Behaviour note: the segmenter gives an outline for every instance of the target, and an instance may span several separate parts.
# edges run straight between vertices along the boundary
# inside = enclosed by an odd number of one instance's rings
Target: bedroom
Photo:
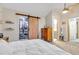
[[[36,3],[35,4],[33,3],[3,3],[1,4],[0,5],[0,32],[2,36],[3,34],[3,39],[5,39],[9,42],[8,43],[1,41],[1,45],[2,45],[3,45],[3,47],[1,46],[3,48],[7,49],[5,50],[0,50],[1,51],[0,54],[11,54],[15,55],[20,54],[26,55],[25,54],[37,55],[35,54],[47,55],[45,54],[50,55],[50,54],[53,55],[57,55],[72,54],[68,52],[63,50],[63,49],[60,48],[55,46],[56,45],[53,45],[53,42],[59,39],[60,34],[60,30],[62,23],[62,19],[63,21],[63,22],[67,22],[66,19],[68,18],[63,18],[66,16],[62,14],[61,14],[64,7],[64,3],[38,3],[40,4]],[[43,34],[45,35],[46,34],[41,32],[42,27],[43,28],[51,29],[49,30],[49,34],[45,37],[49,36],[47,40],[45,41],[50,41],[49,43],[44,41],[43,39],[41,40],[42,33]],[[64,32],[64,36],[65,36],[63,41],[68,41],[68,32],[67,23],[63,23],[64,24],[64,28],[63,29],[65,33]],[[27,24],[27,28],[23,29],[20,29],[21,26],[22,28],[22,22],[24,25],[24,22],[26,26]],[[74,3],[72,4],[66,4],[69,9],[71,7],[76,4]],[[71,17],[75,15],[79,15],[78,14],[75,14],[71,15]],[[20,36],[21,32],[23,36],[21,37],[20,38],[21,34]],[[25,51],[25,49],[26,49],[29,51]],[[28,47],[28,48],[24,48],[24,47]],[[7,52],[8,50],[9,48],[9,52]],[[25,20],[25,21],[22,20],[26,19]],[[24,32],[28,31],[27,32],[27,33]],[[27,35],[27,37],[24,36]],[[57,6],[62,6],[60,7]],[[32,20],[34,19],[35,21]],[[5,44],[2,43],[7,43]],[[21,23],[20,21],[21,19]],[[51,42],[52,44],[50,44]],[[53,48],[51,47],[53,46]],[[17,46],[17,50],[16,48]],[[40,51],[41,49],[41,53]],[[66,20],[63,20],[64,19]],[[26,44],[27,43],[29,44]],[[17,45],[14,45],[15,44]],[[34,50],[31,50],[32,49]],[[45,50],[42,50],[43,49]],[[4,51],[6,52],[3,52]],[[33,52],[34,51],[36,52]]]

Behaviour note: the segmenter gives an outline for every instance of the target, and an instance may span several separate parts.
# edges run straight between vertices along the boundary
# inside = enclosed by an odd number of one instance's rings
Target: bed
[[[69,55],[71,54],[59,48],[52,44],[46,42],[40,39],[35,39],[33,40],[22,40],[8,43],[4,42],[5,43],[0,42],[0,55]]]

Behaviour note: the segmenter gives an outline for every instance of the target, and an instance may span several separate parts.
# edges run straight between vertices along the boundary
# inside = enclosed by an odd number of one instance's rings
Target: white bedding
[[[59,48],[54,45],[48,43],[44,41],[39,39],[34,39],[36,40],[25,40],[13,42],[11,42],[7,44],[0,44],[0,54],[3,55],[67,55],[71,54]]]

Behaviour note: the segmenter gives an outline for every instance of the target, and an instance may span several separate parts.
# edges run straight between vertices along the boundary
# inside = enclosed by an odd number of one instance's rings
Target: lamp
[[[69,12],[69,10],[70,9],[66,8],[66,3],[64,3],[64,8],[62,12],[64,14],[65,14]]]

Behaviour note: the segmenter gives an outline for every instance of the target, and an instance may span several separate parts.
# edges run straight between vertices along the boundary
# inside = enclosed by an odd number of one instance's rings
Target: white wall
[[[9,36],[9,41],[14,41],[19,40],[19,20],[20,16],[14,14],[17,13],[23,13],[28,14],[25,12],[23,12],[9,9],[3,7],[3,9],[2,7],[0,12],[2,12],[0,14],[1,18],[0,18],[3,23],[1,24],[0,25],[0,32],[3,32],[4,36]],[[41,17],[43,18],[39,19],[39,38],[41,38],[41,27],[42,29],[45,25],[45,18]],[[15,24],[6,24],[5,21],[6,21],[9,20],[13,22]],[[15,30],[9,31],[11,30],[8,31],[4,29],[9,28],[10,28],[10,27],[14,29]]]
[[[46,26],[52,27],[52,11],[50,11],[46,17]]]
[[[2,25],[3,21],[2,16],[2,6],[0,6],[0,33],[4,32],[2,30]]]
[[[60,15],[59,14],[52,11],[51,12],[50,11],[46,17],[46,25],[52,28],[52,41],[55,37],[55,39],[59,39],[60,29],[60,22],[61,24]],[[57,31],[54,31],[55,27],[54,20],[57,20]],[[55,34],[55,35],[54,36],[54,34]]]
[[[43,18],[39,19],[39,38],[41,38],[41,28],[44,28],[45,24],[45,18],[41,17]]]
[[[8,36],[9,37],[9,41],[12,41],[19,40],[19,16],[18,16],[14,14],[18,11],[11,10],[6,8],[3,8],[3,13],[2,11],[3,17],[4,22],[8,20],[13,22],[15,24],[9,24],[3,23],[2,28],[3,28],[3,32],[4,36]],[[14,29],[15,30],[6,30],[6,28],[10,28],[10,27]]]

